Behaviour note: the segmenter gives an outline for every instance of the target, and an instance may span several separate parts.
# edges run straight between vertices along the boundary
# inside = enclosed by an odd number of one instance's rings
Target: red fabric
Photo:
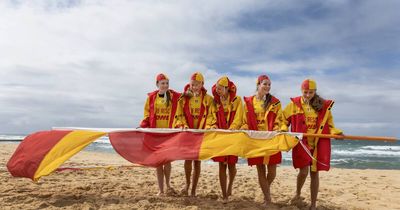
[[[115,150],[123,157],[130,162],[148,166],[156,167],[175,160],[198,160],[200,148],[203,138],[203,133],[180,132],[178,133],[152,133],[136,131],[132,131],[128,132],[113,132],[109,133],[110,142]]]
[[[204,112],[207,112],[206,115],[208,115],[208,111],[204,105],[203,103],[205,95],[206,95],[207,91],[204,87],[201,89],[202,93],[201,104],[198,126],[199,127],[195,128],[194,127],[194,121],[193,116],[190,111],[190,102],[189,104],[190,99],[189,97],[185,97],[184,100],[184,108],[183,106],[185,118],[188,124],[189,128],[190,128],[199,129],[197,128],[203,129],[205,128],[205,122],[201,128],[200,127],[200,123],[202,118],[204,114]],[[187,84],[184,89],[184,93],[185,92],[189,89],[190,85],[188,84]]]
[[[221,156],[212,158],[213,161],[216,162],[223,162],[229,164],[236,164],[238,162],[238,158],[237,156],[229,155],[227,156]]]
[[[259,84],[264,80],[270,80],[268,76],[266,75],[260,75],[257,80],[257,84]]]
[[[249,130],[258,130],[256,115],[254,109],[253,100],[254,96],[249,96],[251,97],[244,97],[244,99],[248,112],[246,113],[247,121],[249,128]],[[272,131],[274,126],[274,124],[276,117],[276,113],[270,112],[269,111],[267,118],[267,122],[266,122],[268,126],[267,129],[268,131]],[[272,165],[281,163],[282,159],[281,151],[269,157],[268,165]],[[264,157],[257,157],[253,158],[248,158],[248,165],[255,165],[264,164]],[[276,98],[272,96],[271,103],[273,104],[278,102],[280,101]]]
[[[150,93],[148,93],[149,101],[149,118],[145,119],[140,123],[140,127],[145,128],[156,128],[156,121],[155,106],[155,102],[157,95],[159,91],[157,90]],[[171,112],[169,120],[169,128],[172,128],[173,121],[176,113],[178,100],[181,94],[172,90],[168,90],[171,94],[172,103]]]
[[[34,175],[40,164],[43,159],[52,148],[66,135],[72,131],[65,131],[53,130],[51,131],[43,131],[34,133],[28,136],[21,142],[16,150],[10,159],[7,164],[8,171],[15,177],[25,177],[33,179]]]
[[[303,81],[301,86],[303,90],[309,90],[309,80],[305,80]]]
[[[161,73],[162,74],[158,74],[156,77],[156,81],[158,82],[162,80],[168,80],[168,77],[165,75]]]
[[[327,171],[330,169],[331,143],[329,138],[319,138],[317,146],[317,172],[322,170]],[[302,146],[299,144],[292,149],[292,156],[293,164],[294,168],[302,168],[308,166],[312,164],[312,160],[310,156],[306,152]],[[296,114],[291,116],[289,120],[291,124],[291,131],[294,132],[307,133],[307,130],[304,113]],[[318,118],[317,127],[320,127],[321,122],[325,115],[327,110],[332,102],[331,100],[325,100],[324,106],[318,113]],[[291,98],[291,99],[295,105],[302,109],[301,102],[301,97]],[[326,122],[323,129],[322,134],[329,134],[330,132],[328,122]],[[308,144],[307,138],[303,138],[302,141],[304,145],[311,149]]]

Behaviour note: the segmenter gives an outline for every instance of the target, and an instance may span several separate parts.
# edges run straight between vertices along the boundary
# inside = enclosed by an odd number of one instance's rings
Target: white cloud
[[[146,94],[155,88],[154,78],[157,73],[164,72],[170,76],[172,89],[181,90],[192,72],[200,70],[205,74],[208,90],[221,74],[227,73],[237,85],[241,96],[253,93],[255,77],[261,73],[269,73],[273,81],[272,92],[286,104],[291,96],[300,95],[299,86],[304,77],[311,77],[317,80],[322,95],[336,100],[335,111],[335,120],[350,132],[357,131],[357,126],[348,126],[348,121],[354,125],[375,122],[387,124],[397,120],[394,116],[400,114],[395,105],[400,103],[399,90],[399,74],[394,71],[399,65],[388,68],[369,66],[370,62],[386,64],[375,57],[377,53],[398,54],[399,45],[398,38],[399,32],[392,28],[400,21],[396,8],[397,2],[389,2],[390,6],[367,1],[350,11],[347,1],[329,1],[325,3],[312,2],[320,7],[305,4],[299,5],[289,1],[283,2],[236,1],[232,2],[212,1],[204,2],[190,1],[176,2],[144,1],[29,1],[17,4],[0,2],[0,79],[0,121],[2,125],[0,132],[22,133],[45,129],[55,126],[116,127],[136,127],[142,116],[142,109]],[[369,128],[377,130],[375,134],[399,135],[398,122],[385,130],[376,123]],[[307,12],[315,12],[315,7],[325,11],[317,13],[322,17],[313,17]],[[260,17],[264,14],[276,14],[266,17]]]

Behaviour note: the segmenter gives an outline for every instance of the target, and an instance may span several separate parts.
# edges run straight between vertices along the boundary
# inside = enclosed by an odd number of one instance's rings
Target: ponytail
[[[312,108],[318,112],[323,108],[323,105],[325,100],[317,94],[315,94],[315,96],[310,100],[310,104]]]

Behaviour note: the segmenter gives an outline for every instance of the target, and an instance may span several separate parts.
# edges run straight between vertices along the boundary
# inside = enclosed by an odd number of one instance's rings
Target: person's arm
[[[274,108],[274,112],[276,115],[275,121],[274,122],[273,131],[279,131],[281,127],[282,115],[281,103],[278,103]]]
[[[343,131],[335,127],[332,114],[330,112],[328,118],[328,123],[330,130],[330,134],[337,135],[342,135],[343,133]]]
[[[285,109],[281,111],[280,118],[280,128],[279,130],[283,132],[287,132],[290,124],[290,122],[289,120],[292,114],[292,110],[294,107],[292,106],[295,106],[293,102],[290,102],[285,108]]]
[[[242,102],[240,97],[237,97],[234,103],[236,107],[236,112],[234,118],[234,119],[231,124],[229,128],[227,129],[231,130],[235,130],[240,129],[243,121],[243,107]]]
[[[186,100],[182,97],[178,102],[177,110],[174,119],[173,124],[173,128],[188,128],[188,125],[186,120],[185,115],[183,108],[184,100]]]
[[[208,115],[207,116],[205,129],[216,129],[217,127],[216,109],[216,105],[215,104],[211,99],[210,104],[208,111]]]
[[[144,117],[140,124],[141,129],[142,128],[146,128],[150,127],[149,112],[149,98],[148,96],[145,104],[144,107]]]
[[[247,114],[248,110],[246,104],[244,104],[243,109],[242,124],[240,129],[243,130],[247,130],[249,129],[247,119]]]

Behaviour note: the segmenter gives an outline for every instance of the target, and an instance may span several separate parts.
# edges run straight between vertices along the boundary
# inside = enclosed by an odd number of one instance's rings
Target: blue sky
[[[337,127],[342,128],[347,134],[400,136],[399,106],[400,102],[400,22],[400,1],[346,1],[342,0],[312,1],[128,1],[121,0],[107,1],[85,0],[65,1],[1,1],[0,6],[0,124],[0,133],[28,133],[39,130],[47,130],[54,126],[115,127],[136,127],[141,119],[146,93],[155,89],[154,78],[157,73],[164,72],[171,78],[170,84],[173,89],[181,90],[193,71],[202,71],[206,78],[206,89],[210,87],[219,77],[226,74],[237,84],[239,95],[244,96],[254,94],[256,75],[267,74],[272,78],[272,92],[286,105],[291,97],[300,95],[300,83],[307,77],[317,80],[319,95],[336,101],[333,113]]]

